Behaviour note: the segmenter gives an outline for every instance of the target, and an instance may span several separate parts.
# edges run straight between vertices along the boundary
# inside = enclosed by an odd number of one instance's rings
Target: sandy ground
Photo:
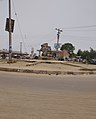
[[[10,73],[0,72],[0,119],[96,119],[96,90],[95,83],[96,85],[96,80],[95,76],[63,76],[65,77],[57,76],[44,76],[40,75],[38,76],[30,74],[31,75],[26,74],[16,73]],[[65,90],[60,90],[56,89],[56,90],[51,89],[47,91],[45,86],[45,90],[33,88],[30,87],[32,78],[33,79],[42,80],[50,80],[50,79],[55,81],[60,80],[69,80],[69,85],[70,83],[70,81],[74,81],[78,80],[80,82],[81,80],[85,80],[85,84],[86,84],[88,80],[89,83],[89,90],[77,91],[71,90],[67,90],[65,87]],[[93,87],[91,91],[90,89],[90,85]],[[34,85],[37,85],[35,81]],[[26,84],[29,85],[28,87],[27,88]],[[30,81],[29,84],[28,83],[27,81]],[[90,82],[93,81],[94,83]],[[94,85],[94,86],[91,85],[95,84]]]
[[[37,61],[35,62],[30,62],[18,61],[15,63],[9,64],[5,61],[6,62],[0,62],[0,67],[11,68],[18,68],[25,69],[36,70],[40,70],[55,71],[83,71],[79,69],[84,69],[84,68],[88,69],[92,69],[92,70],[96,71],[96,65],[83,64],[79,63],[69,62],[64,61],[64,62],[57,61],[53,61],[49,60],[50,61],[46,60],[48,61],[44,60],[46,61],[42,60],[44,61],[40,60],[31,60],[33,61]],[[52,62],[50,63],[45,63],[46,62]],[[56,63],[51,63],[54,62]],[[43,63],[41,63],[42,61]]]

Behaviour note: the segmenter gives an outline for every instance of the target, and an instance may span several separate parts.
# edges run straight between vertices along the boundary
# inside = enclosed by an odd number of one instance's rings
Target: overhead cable
[[[88,26],[83,26],[71,27],[65,27],[61,29],[77,29],[90,28],[95,28],[96,26],[96,25],[90,25]]]
[[[25,43],[23,36],[23,33],[22,33],[20,25],[17,14],[15,7],[15,5],[13,1],[13,0],[12,1],[13,7],[17,21],[18,27],[20,32],[21,38],[24,44],[25,51],[27,52],[26,46]]]

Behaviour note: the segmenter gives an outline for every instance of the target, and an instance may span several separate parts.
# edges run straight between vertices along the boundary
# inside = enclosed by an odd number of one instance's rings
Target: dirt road
[[[91,76],[87,75],[83,76],[45,76],[40,75],[36,76],[37,75],[26,74],[8,73],[0,72],[0,119],[96,119],[96,76]]]

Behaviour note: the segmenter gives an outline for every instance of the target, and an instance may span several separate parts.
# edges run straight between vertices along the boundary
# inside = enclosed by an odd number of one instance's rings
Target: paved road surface
[[[12,73],[8,73],[0,72],[0,119],[96,119],[96,76],[91,76],[87,75],[81,76],[53,76],[43,75],[45,76],[40,75],[22,74]]]

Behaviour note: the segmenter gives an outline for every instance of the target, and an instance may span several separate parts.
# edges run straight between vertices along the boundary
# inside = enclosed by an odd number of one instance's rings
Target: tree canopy
[[[62,45],[60,49],[61,50],[67,50],[69,54],[73,54],[73,52],[75,49],[75,47],[70,43],[66,43]]]
[[[86,59],[89,63],[92,59],[96,59],[96,50],[95,50],[91,48],[90,47],[90,51],[86,50],[82,51],[81,49],[78,50],[77,55],[77,56],[81,56],[82,59]]]

